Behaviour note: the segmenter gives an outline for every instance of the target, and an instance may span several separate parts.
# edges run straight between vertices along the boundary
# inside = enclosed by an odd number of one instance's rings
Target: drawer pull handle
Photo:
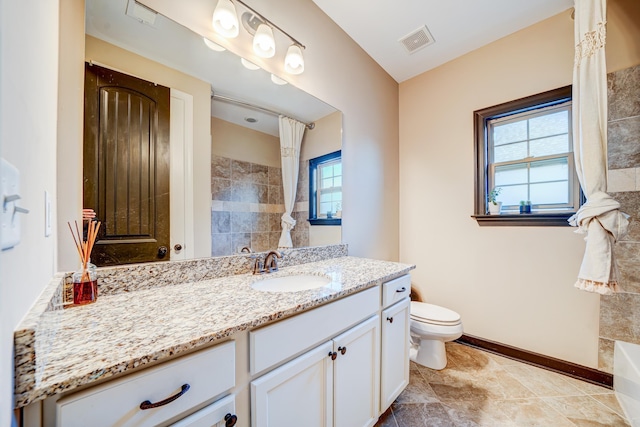
[[[339,347],[338,350],[343,356],[346,353],[347,349],[346,347]]]
[[[140,404],[140,409],[143,410],[155,408],[166,405],[174,401],[186,393],[190,388],[190,384],[183,384],[181,390],[181,391],[174,395],[168,398],[158,402],[153,403],[148,400],[145,401]]]
[[[401,293],[405,292],[406,291],[406,287],[403,287],[399,289],[396,289],[396,292]]]
[[[236,425],[237,421],[237,417],[235,414],[233,415],[229,413],[227,413],[224,418],[225,420],[225,427],[232,427]]]
[[[393,317],[388,317],[385,319],[391,323],[393,323]]]
[[[330,360],[335,360],[337,356],[337,353],[335,352],[329,352],[328,356],[332,359]]]

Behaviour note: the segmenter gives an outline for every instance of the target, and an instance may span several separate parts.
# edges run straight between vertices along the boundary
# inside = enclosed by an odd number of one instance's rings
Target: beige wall
[[[193,110],[194,114],[193,125],[193,150],[194,228],[199,231],[195,234],[194,247],[195,258],[210,256],[211,247],[210,236],[211,225],[210,210],[211,191],[210,186],[211,178],[210,173],[211,145],[210,122],[211,113],[210,85],[205,82],[90,36],[86,36],[85,57],[86,61],[92,61],[147,80],[193,95]]]
[[[225,121],[215,117],[211,117],[212,155],[216,155],[233,159],[275,167],[281,167],[279,138],[274,136]]]
[[[584,250],[583,236],[575,234],[570,227],[481,227],[472,219],[474,195],[473,111],[544,91],[571,84],[573,57],[573,23],[567,11],[495,42],[405,82],[400,85],[400,209],[401,261],[418,264],[413,276],[413,283],[428,301],[454,309],[461,314],[466,333],[592,367],[597,367],[599,299],[597,295],[579,291],[573,288]],[[625,68],[640,59],[638,18],[631,19],[622,13],[636,0],[611,0],[608,27],[607,63],[610,69]]]
[[[301,150],[300,159],[307,160],[340,150],[342,149],[342,114],[339,110],[316,121],[314,130],[306,130]]]
[[[144,0],[147,5],[191,28],[201,28],[212,39],[235,53],[249,57],[268,71],[278,75],[343,112],[343,162],[344,168],[343,241],[349,244],[349,254],[397,261],[399,247],[398,216],[398,84],[310,0],[254,0],[250,5],[291,34],[307,47],[305,51],[305,72],[298,76],[290,76],[283,72],[282,61],[284,49],[280,49],[275,58],[266,60],[255,58],[251,52],[251,44],[243,32],[239,38],[229,41],[216,36],[210,29],[210,16],[189,17],[189,8],[171,0]],[[211,13],[214,6],[211,2]]]

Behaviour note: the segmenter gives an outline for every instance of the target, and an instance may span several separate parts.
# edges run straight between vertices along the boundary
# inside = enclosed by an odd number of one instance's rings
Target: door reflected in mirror
[[[171,88],[171,130],[170,255],[173,260],[225,255],[239,252],[244,246],[256,251],[276,249],[281,230],[280,219],[284,211],[277,115],[212,99],[212,93],[221,94],[316,125],[313,130],[306,130],[302,144],[296,202],[292,215],[297,222],[291,234],[294,247],[341,243],[341,225],[310,226],[309,221],[309,181],[308,160],[341,149],[342,129],[342,114],[334,108],[289,84],[275,84],[269,73],[261,69],[250,71],[242,66],[238,57],[229,51],[217,52],[208,48],[204,42],[203,37],[159,14],[151,26],[125,14],[129,0],[86,0],[86,21],[85,60]],[[201,13],[202,2],[184,5],[195,14]]]

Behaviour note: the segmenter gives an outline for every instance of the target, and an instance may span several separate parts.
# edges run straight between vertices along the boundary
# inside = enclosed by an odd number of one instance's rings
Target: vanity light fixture
[[[244,58],[240,58],[242,65],[246,68],[250,70],[256,70],[260,69],[260,67],[249,61]]]
[[[225,51],[226,49],[218,44],[204,37],[203,36],[203,40],[206,46],[212,50],[219,52]]]
[[[227,38],[234,38],[238,36],[239,32],[239,23],[235,7],[231,1],[232,0],[219,0],[214,11],[212,19],[212,25],[215,31]]]
[[[303,45],[279,27],[249,6],[243,0],[219,0],[214,10],[212,24],[215,31],[221,35],[228,38],[235,38],[239,33],[239,24],[238,17],[234,3],[238,3],[253,14],[244,13],[242,17],[243,21],[243,25],[249,33],[253,35],[253,49],[257,56],[264,58],[270,58],[275,55],[276,47],[274,35],[274,28],[291,40],[292,44],[288,49],[285,57],[284,66],[285,70],[291,74],[301,74],[304,70],[304,60],[302,51],[306,47]]]

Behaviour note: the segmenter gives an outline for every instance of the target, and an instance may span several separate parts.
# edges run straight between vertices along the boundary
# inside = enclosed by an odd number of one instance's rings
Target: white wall
[[[413,283],[427,301],[454,309],[461,314],[466,333],[588,366],[597,368],[599,316],[599,296],[573,288],[584,251],[583,236],[574,234],[571,227],[480,227],[473,218],[474,190],[474,154],[473,111],[570,84],[572,80],[573,52],[573,22],[568,11],[495,42],[405,82],[400,85],[400,207],[401,261],[418,264],[412,275]],[[637,20],[628,20],[618,7],[624,3],[628,5],[637,0],[609,0],[616,13],[609,14],[608,28],[607,62],[609,70],[628,67],[628,49],[638,32]],[[638,49],[632,56],[640,55]]]
[[[36,0],[0,0],[0,140],[2,156],[21,171],[21,199],[19,204],[30,210],[30,214],[22,216],[22,240],[19,245],[0,254],[1,271],[0,278],[0,426],[9,425],[13,404],[13,331],[54,273],[57,232],[48,237],[44,237],[44,190],[51,194],[55,210],[56,190],[56,151],[58,75],[58,15],[59,1],[53,0],[44,2]]]

